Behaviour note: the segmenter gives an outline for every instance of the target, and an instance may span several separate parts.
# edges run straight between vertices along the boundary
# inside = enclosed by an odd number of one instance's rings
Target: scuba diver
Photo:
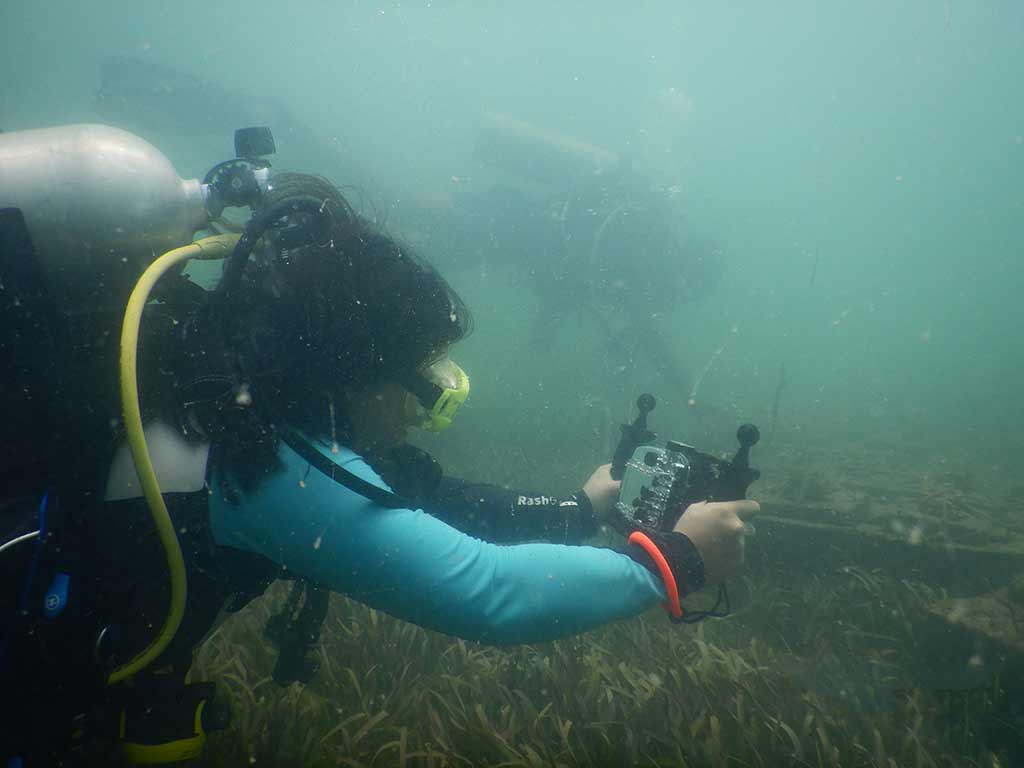
[[[531,348],[545,350],[554,338],[553,328],[573,317],[597,331],[603,343],[603,360],[596,362],[593,385],[602,391],[590,393],[609,404],[618,400],[640,379],[648,375],[668,384],[677,403],[689,403],[700,378],[681,361],[673,330],[664,324],[681,305],[696,302],[717,286],[723,270],[722,252],[687,221],[679,209],[674,190],[661,188],[632,166],[627,157],[564,133],[506,114],[490,113],[482,115],[475,151],[476,160],[490,172],[491,184],[480,178],[475,185],[462,185],[458,206],[465,214],[451,219],[465,234],[454,250],[482,262],[492,259],[515,270],[515,278],[527,287],[539,304]],[[705,431],[706,402],[686,408]]]
[[[688,396],[693,384],[691,374],[679,364],[657,321],[680,305],[696,301],[715,286],[721,274],[720,254],[681,224],[667,197],[626,168],[592,175],[550,199],[534,225],[543,234],[543,247],[531,248],[525,257],[533,290],[540,299],[544,315],[558,322],[572,311],[585,311],[602,332],[608,356],[608,379],[613,390],[623,391],[622,373],[635,373],[637,358],[641,358],[680,395]]]
[[[757,512],[756,501],[694,502],[668,531],[637,527],[620,550],[584,545],[614,505],[619,486],[604,465],[572,496],[504,489],[445,476],[430,456],[406,443],[408,429],[447,430],[469,391],[469,377],[451,358],[456,345],[471,330],[471,313],[439,273],[359,215],[327,180],[303,174],[264,174],[267,164],[242,152],[202,186],[206,209],[216,214],[242,190],[254,213],[241,233],[219,235],[170,251],[147,267],[127,302],[119,363],[123,415],[92,436],[104,420],[92,413],[66,427],[50,412],[59,443],[41,446],[4,504],[0,559],[4,582],[0,669],[6,695],[0,734],[0,755],[9,765],[172,764],[198,756],[208,731],[225,725],[228,715],[211,682],[185,682],[195,649],[225,610],[237,611],[278,578],[294,582],[284,606],[265,629],[280,651],[273,678],[280,684],[309,681],[329,593],[334,591],[400,618],[446,634],[490,644],[532,643],[565,637],[663,605],[674,621],[683,618],[682,597],[733,575],[744,561],[743,518]],[[33,201],[22,195],[25,212],[7,207],[2,268],[28,286],[3,308],[16,321],[3,336],[3,351],[26,349],[29,334],[63,327],[51,296],[115,294],[121,270],[142,271],[130,259],[107,264],[103,289],[53,285],[74,266],[56,264]],[[191,256],[224,260],[223,277],[209,292],[189,281],[179,268]],[[50,357],[17,365],[24,391],[51,385],[58,372]],[[131,135],[106,129],[84,143],[86,153],[114,152]],[[19,176],[3,169],[33,154],[10,153],[0,144],[0,182]],[[50,136],[15,137],[21,144],[64,140]],[[0,209],[19,200],[0,185]],[[193,206],[197,188],[182,181],[181,189]],[[196,229],[194,216],[177,216],[177,223]],[[58,236],[61,249],[77,245]]]

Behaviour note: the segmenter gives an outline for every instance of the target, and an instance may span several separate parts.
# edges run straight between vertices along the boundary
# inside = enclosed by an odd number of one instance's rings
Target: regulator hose
[[[160,631],[138,655],[113,670],[107,679],[108,685],[114,685],[140,672],[155,660],[173,640],[183,619],[187,595],[187,582],[183,556],[171,518],[161,493],[146,442],[141,415],[137,375],[138,340],[142,314],[153,288],[162,276],[173,267],[188,260],[217,260],[229,257],[239,239],[238,234],[222,234],[203,239],[163,254],[146,269],[136,284],[127,304],[122,327],[119,368],[121,401],[126,434],[132,457],[151,516],[164,552],[170,577],[170,598],[168,611]]]
[[[307,195],[297,195],[284,198],[257,211],[247,224],[232,253],[226,266],[221,288],[229,295],[238,288],[241,283],[244,269],[255,246],[264,233],[284,217],[297,213],[305,213],[319,218],[332,215],[327,200]]]

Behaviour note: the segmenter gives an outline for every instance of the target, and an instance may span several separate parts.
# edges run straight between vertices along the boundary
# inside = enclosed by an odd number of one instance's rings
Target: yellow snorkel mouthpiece
[[[432,432],[441,432],[450,426],[457,411],[468,397],[470,390],[469,378],[465,371],[446,356],[426,366],[419,374],[423,381],[422,386],[417,386],[414,392],[426,414],[420,425],[422,429]]]

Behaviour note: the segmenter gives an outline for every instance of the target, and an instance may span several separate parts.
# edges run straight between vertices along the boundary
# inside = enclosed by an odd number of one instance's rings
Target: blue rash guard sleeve
[[[283,467],[247,496],[231,488],[230,481],[215,471],[211,477],[210,520],[217,544],[257,553],[308,579],[402,619],[451,635],[492,644],[532,643],[564,637],[643,612],[665,598],[663,585],[653,573],[626,555],[609,549],[539,543],[503,546],[482,541],[461,532],[421,510],[383,508],[324,476],[282,443],[280,454]],[[345,448],[333,456],[327,447],[318,445],[319,451],[361,478],[387,489],[383,481],[360,457]]]

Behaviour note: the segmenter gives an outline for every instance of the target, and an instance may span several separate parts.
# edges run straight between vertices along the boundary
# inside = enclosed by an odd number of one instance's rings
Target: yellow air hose
[[[114,685],[138,673],[155,660],[170,644],[180,626],[186,605],[187,585],[183,556],[172,521],[162,496],[146,443],[141,416],[137,377],[138,336],[143,312],[155,283],[172,267],[190,259],[209,260],[224,259],[230,255],[239,238],[239,234],[224,234],[206,238],[165,253],[146,269],[133,290],[126,308],[121,335],[120,384],[123,415],[128,442],[144,495],[165,554],[170,578],[170,604],[162,627],[150,644],[131,660],[112,671],[107,680],[109,685]]]

